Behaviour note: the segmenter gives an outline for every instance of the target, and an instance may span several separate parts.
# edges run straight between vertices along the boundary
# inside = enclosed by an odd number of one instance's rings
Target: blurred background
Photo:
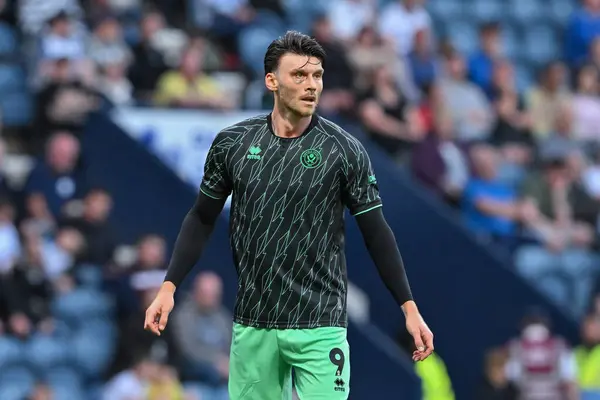
[[[436,336],[436,353],[425,362],[414,366],[401,312],[381,283],[353,220],[348,218],[349,335],[352,351],[351,399],[598,400],[600,396],[600,65],[600,0],[0,0],[0,400],[226,400],[232,305],[237,284],[227,237],[228,214],[226,209],[197,268],[180,289],[166,335],[157,338],[143,331],[143,313],[160,285],[182,220],[195,198],[207,150],[219,129],[272,108],[272,96],[264,90],[263,55],[269,43],[290,28],[316,36],[328,53],[320,113],[341,125],[365,144],[377,173],[387,218],[396,235],[420,309]]]

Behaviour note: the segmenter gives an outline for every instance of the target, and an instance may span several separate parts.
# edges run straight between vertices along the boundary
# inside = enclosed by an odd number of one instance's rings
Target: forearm
[[[413,302],[412,294],[401,255],[397,246],[394,234],[385,220],[381,209],[376,209],[357,216],[356,219],[364,239],[367,248],[384,283],[396,301],[403,309],[405,313],[409,312],[416,308]]]
[[[173,254],[165,278],[165,282],[169,282],[174,286],[170,288],[173,290],[181,283],[197,262],[201,255],[205,245],[209,238],[214,228],[215,222],[223,207],[225,199],[219,200],[211,198],[200,193],[195,203],[184,219],[183,223],[175,244]]]

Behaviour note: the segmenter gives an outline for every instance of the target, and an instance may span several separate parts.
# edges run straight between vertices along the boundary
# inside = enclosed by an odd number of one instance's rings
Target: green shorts
[[[349,394],[350,371],[349,348],[346,328],[328,327],[309,329],[263,329],[234,324],[230,359],[229,392],[230,400],[286,400],[292,398],[292,368],[294,372],[294,382],[297,393],[301,400],[330,400],[347,399]]]

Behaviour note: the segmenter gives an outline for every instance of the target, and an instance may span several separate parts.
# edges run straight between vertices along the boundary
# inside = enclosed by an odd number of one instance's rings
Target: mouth
[[[304,96],[306,97],[302,97],[301,100],[302,101],[307,104],[311,104],[312,105],[316,103],[316,97],[314,96]]]

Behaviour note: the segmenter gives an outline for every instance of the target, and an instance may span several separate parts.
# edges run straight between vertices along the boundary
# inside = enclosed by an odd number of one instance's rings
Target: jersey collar
[[[286,138],[278,136],[275,133],[272,124],[272,113],[267,114],[267,125],[269,130],[273,136],[275,136],[280,139],[285,140],[290,140],[297,139],[303,136],[309,132],[317,125],[319,117],[316,112],[313,114],[310,122],[306,129],[302,132],[302,134],[296,137],[290,138]]]

